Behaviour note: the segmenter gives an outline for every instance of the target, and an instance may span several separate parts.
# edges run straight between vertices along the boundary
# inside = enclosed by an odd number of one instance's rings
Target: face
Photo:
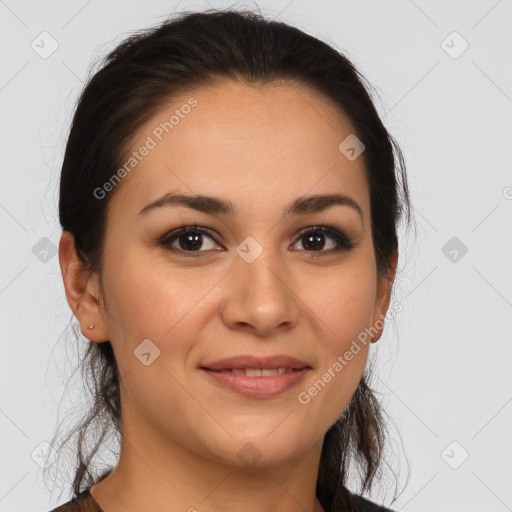
[[[229,81],[221,83],[175,98],[136,134],[125,162],[137,151],[137,161],[123,177],[109,203],[103,259],[101,294],[105,313],[94,330],[111,341],[120,372],[124,428],[144,434],[144,443],[183,448],[209,458],[239,466],[245,464],[242,455],[251,450],[267,466],[280,464],[321,443],[325,433],[344,411],[361,380],[371,340],[361,344],[361,334],[383,317],[389,301],[389,281],[378,279],[371,231],[369,190],[364,169],[364,154],[351,161],[337,147],[353,130],[348,119],[326,98],[302,86],[275,84],[257,88]],[[307,368],[291,374],[255,377],[208,370],[217,361],[244,355],[264,358],[279,355],[295,358],[301,365],[278,361],[273,366]],[[175,200],[149,206],[167,194],[211,196],[227,204],[202,200],[188,206]],[[341,202],[303,201],[309,196],[342,195]],[[295,209],[287,212],[298,199],[303,200]],[[188,233],[180,232],[181,226],[191,226]]]

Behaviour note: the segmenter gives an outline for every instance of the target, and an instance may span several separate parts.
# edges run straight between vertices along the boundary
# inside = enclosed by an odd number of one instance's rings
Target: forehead
[[[363,209],[369,207],[363,156],[351,161],[339,148],[341,142],[355,133],[350,121],[330,99],[302,85],[286,83],[275,83],[255,86],[231,81],[221,81],[211,86],[193,89],[174,97],[159,110],[157,114],[139,129],[125,156],[124,165],[131,159],[138,160],[122,180],[113,202],[124,202],[137,212],[150,200],[169,190],[179,190],[185,193],[199,193],[228,198],[242,209],[244,204],[270,199],[281,204],[308,193],[328,193],[336,191],[357,197]]]

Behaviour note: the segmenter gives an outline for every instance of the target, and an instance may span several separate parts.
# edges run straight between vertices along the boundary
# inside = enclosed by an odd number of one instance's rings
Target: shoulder
[[[97,505],[90,494],[88,488],[74,497],[69,501],[59,506],[51,511],[49,512],[102,512]]]
[[[358,512],[394,512],[393,510],[386,508],[375,503],[361,496],[357,495],[352,495],[353,502],[357,505]]]

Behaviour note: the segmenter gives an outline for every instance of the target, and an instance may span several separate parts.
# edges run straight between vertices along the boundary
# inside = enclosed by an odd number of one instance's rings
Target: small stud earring
[[[94,324],[91,324],[89,327],[89,329],[93,329],[94,328]]]

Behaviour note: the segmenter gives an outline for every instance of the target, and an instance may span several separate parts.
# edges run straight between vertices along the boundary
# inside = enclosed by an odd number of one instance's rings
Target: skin
[[[322,511],[315,490],[323,437],[349,404],[363,373],[371,343],[362,344],[359,353],[307,404],[298,403],[297,394],[309,388],[347,350],[358,335],[381,319],[388,309],[397,256],[393,256],[387,276],[377,276],[370,221],[370,200],[362,156],[351,162],[337,149],[341,141],[354,131],[348,119],[327,98],[303,86],[280,83],[255,87],[240,83],[224,81],[173,99],[137,133],[128,155],[139,148],[156,127],[192,96],[199,103],[120,183],[109,201],[102,275],[87,273],[76,256],[72,235],[63,232],[59,248],[59,257],[68,303],[77,316],[83,334],[93,342],[111,341],[120,373],[123,431],[120,461],[111,474],[91,487],[91,494],[105,512],[156,510],[223,512]],[[202,364],[241,354],[287,354],[301,359],[312,367],[299,385],[275,397],[258,399],[235,394],[211,381],[198,367]],[[161,208],[144,215],[137,214],[148,204],[171,190],[187,194],[205,194],[230,200],[238,214],[233,218],[194,211],[182,206]],[[335,205],[322,212],[283,217],[283,208],[301,196],[333,193],[347,194],[361,206],[363,218],[352,207]],[[199,257],[187,257],[186,246],[174,238],[175,253],[156,241],[171,230],[195,223],[213,236],[203,236]],[[320,237],[325,255],[320,257],[299,231],[322,224],[339,229],[356,247],[327,254],[337,243],[329,234]],[[234,250],[249,235],[263,247],[262,255],[249,264]],[[150,339],[160,349],[160,356],[146,367],[133,352],[144,339]],[[252,466],[240,460],[236,453],[250,441],[262,457]],[[381,328],[371,341],[379,340]]]

